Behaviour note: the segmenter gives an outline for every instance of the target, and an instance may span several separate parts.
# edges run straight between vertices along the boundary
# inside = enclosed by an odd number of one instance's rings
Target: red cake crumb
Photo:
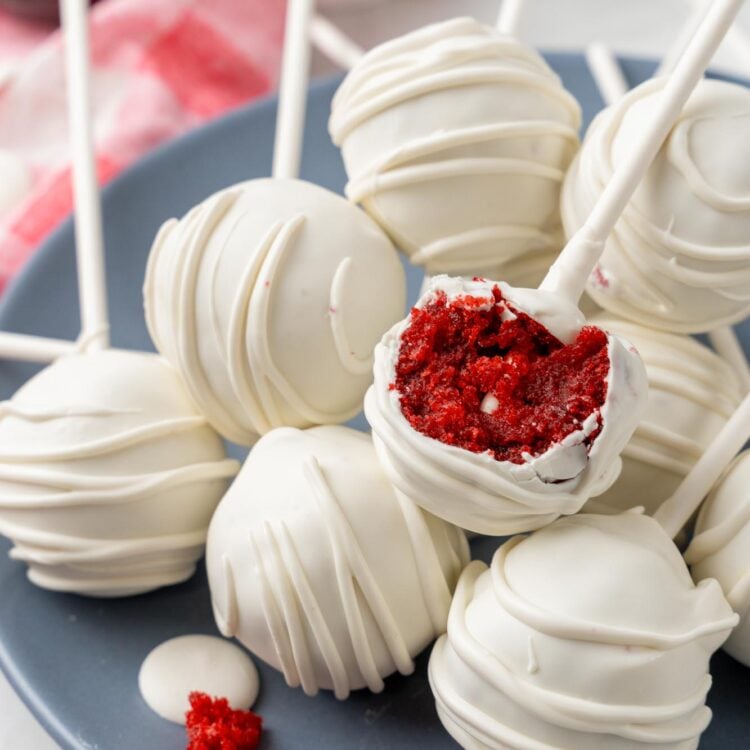
[[[487,311],[485,298],[465,296],[449,302],[443,291],[421,309],[414,308],[401,342],[393,387],[398,391],[403,415],[420,434],[477,453],[490,452],[497,460],[524,463],[523,453],[538,456],[580,427],[582,422],[595,411],[598,416],[606,398],[609,363],[606,334],[596,327],[584,327],[572,344],[564,345],[542,325],[510,305],[496,285],[493,290],[495,304]],[[500,404],[492,414],[480,409],[486,395],[491,394]],[[601,419],[599,426],[586,440],[590,447],[601,429]],[[509,310],[516,318],[502,320]]]
[[[251,711],[233,710],[225,698],[212,698],[204,693],[192,692],[189,697],[191,707],[186,716],[186,726],[188,737],[187,750],[254,750],[258,746],[262,729],[262,718]]]

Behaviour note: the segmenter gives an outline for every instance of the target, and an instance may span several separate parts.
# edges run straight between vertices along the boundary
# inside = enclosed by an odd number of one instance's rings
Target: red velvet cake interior
[[[538,456],[579,428],[585,419],[602,408],[606,397],[609,362],[606,333],[595,327],[583,327],[574,342],[566,346],[535,320],[510,306],[497,285],[493,290],[495,302],[488,310],[486,298],[467,296],[449,300],[443,291],[421,309],[414,308],[400,344],[395,381],[390,387],[398,391],[403,414],[415,429],[426,436],[476,453],[489,452],[498,460],[524,464],[524,454]],[[601,424],[587,437],[590,446],[600,431]]]

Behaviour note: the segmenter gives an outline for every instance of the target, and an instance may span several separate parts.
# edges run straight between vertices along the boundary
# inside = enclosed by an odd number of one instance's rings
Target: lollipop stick
[[[627,92],[629,87],[619,63],[607,45],[597,42],[589,45],[585,51],[587,63],[604,102],[608,106],[620,100]]]
[[[279,178],[293,178],[298,176],[301,154],[309,74],[310,48],[308,32],[314,4],[313,0],[288,0],[284,44],[279,92],[279,100],[273,160],[273,176]]]
[[[343,69],[348,70],[354,67],[364,54],[364,50],[327,19],[317,14],[312,19],[310,27],[310,39],[319,50],[334,63]]]
[[[100,200],[99,199],[92,126],[89,63],[90,56],[87,20],[88,0],[61,0],[60,5],[63,30],[68,93],[68,112],[72,154],[73,187],[75,206],[75,229],[82,335],[89,349],[101,349],[109,346],[109,329]]]
[[[601,255],[605,241],[657,153],[687,100],[700,79],[712,56],[742,5],[743,0],[715,0],[705,19],[687,47],[676,68],[658,97],[649,126],[641,133],[628,159],[619,164],[582,227],[571,238],[539,287],[543,290],[554,292],[577,304],[584,289],[586,281]]]
[[[511,36],[517,36],[519,25],[525,2],[525,0],[502,0],[496,24],[497,30],[504,34]]]
[[[688,521],[721,475],[726,467],[750,437],[750,394],[748,394],[734,413],[684,479],[670,498],[663,503],[653,516],[669,535],[672,539]]]
[[[0,351],[3,357],[30,362],[48,363],[65,354],[71,353],[78,350],[76,343],[70,341],[6,332],[0,332]]]

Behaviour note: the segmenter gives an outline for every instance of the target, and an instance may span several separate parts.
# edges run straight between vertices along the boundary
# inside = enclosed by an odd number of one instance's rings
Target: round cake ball
[[[344,199],[318,186],[298,180],[260,179],[236,185],[213,195],[190,211],[181,221],[169,220],[159,232],[149,258],[144,293],[148,327],[157,349],[178,369],[202,412],[223,436],[240,444],[252,444],[259,435],[281,425],[304,426],[347,421],[361,409],[364,393],[372,378],[372,349],[384,331],[404,314],[405,284],[403,269],[391,243],[371,220]]]
[[[437,276],[406,319],[390,329],[376,349],[373,385],[366,397],[365,408],[381,463],[397,492],[439,517],[473,532],[502,535],[532,530],[580,509],[586,501],[610,488],[620,470],[620,454],[638,423],[646,399],[646,374],[638,354],[622,338],[588,325],[578,309],[555,294],[529,289],[515,289],[501,282]]]
[[[602,314],[589,319],[591,323],[624,338],[634,345],[643,360],[648,378],[647,406],[642,419],[622,453],[622,471],[612,487],[591,502],[587,508],[593,511],[602,505],[621,510],[642,505],[650,515],[670,496],[738,406],[744,394],[736,372],[727,362],[705,346],[689,336],[667,333]]]
[[[14,541],[11,557],[28,563],[30,581],[44,588],[93,596],[127,596],[188,580],[202,554],[211,515],[239,464],[226,458],[223,443],[196,408],[173,368],[157,355],[113,350],[65,356],[29,380],[10,400],[0,404],[0,532]]]
[[[747,490],[750,485],[750,450],[738,456],[708,497],[699,514],[693,539],[685,555],[696,582],[712,577],[719,581],[731,605],[740,618],[740,623],[727,641],[724,647],[729,654],[746,666],[750,666],[750,495]]]
[[[737,620],[715,580],[695,586],[677,548],[653,519],[633,513],[615,516],[579,515],[561,520],[528,537],[513,537],[496,552],[490,568],[474,561],[461,576],[451,608],[447,633],[436,643],[429,662],[429,676],[441,722],[460,745],[468,750],[553,750],[694,750],[712,715],[704,703],[712,680],[708,672],[710,656],[724,641]]]
[[[565,172],[577,148],[581,115],[578,103],[536,51],[470,18],[458,18],[423,28],[370,50],[349,73],[334,97],[329,127],[333,141],[341,147],[349,182],[345,191],[350,199],[361,204],[416,264],[425,266],[428,273],[482,273],[525,255],[536,255],[559,251],[563,243],[559,212],[559,195]]]
[[[264,661],[282,672],[289,686],[300,686],[311,696],[321,688],[333,690],[337,698],[345,699],[350,691],[365,687],[376,692],[383,688],[383,678],[397,671],[407,675],[413,671],[413,658],[444,631],[451,595],[460,572],[468,561],[468,547],[463,532],[427,514],[408,501],[398,498],[379,468],[369,435],[343,427],[329,426],[302,431],[283,427],[269,433],[258,442],[221,504],[211,524],[207,549],[207,567],[216,622],[224,636],[233,636]]]
[[[750,312],[750,173],[746,166],[750,159],[750,90],[744,86],[704,79],[697,87],[612,233],[587,288],[594,301],[609,311],[646,325],[683,333],[706,331],[746,318]],[[651,116],[665,79],[656,79],[635,88],[618,103],[600,113],[590,126],[582,148],[567,176],[563,190],[561,209],[566,232],[571,235],[581,226],[618,165],[631,157],[633,146]]]

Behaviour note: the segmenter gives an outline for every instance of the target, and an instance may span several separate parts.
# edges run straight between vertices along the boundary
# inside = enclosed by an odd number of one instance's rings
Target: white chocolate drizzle
[[[211,512],[227,482],[237,472],[238,462],[226,459],[220,440],[190,403],[175,372],[166,362],[152,355],[118,351],[64,357],[28,383],[12,401],[0,404],[0,532],[14,542],[10,557],[29,564],[29,578],[42,587],[99,596],[127,595],[182,581],[191,576],[204,545]],[[119,406],[98,404],[110,399]],[[82,393],[89,401],[79,401]]]
[[[363,206],[416,262],[432,272],[476,273],[525,254],[560,250],[561,236],[557,203],[565,171],[578,146],[579,106],[539,55],[515,40],[467,18],[457,18],[420,29],[369,51],[348,75],[334,97],[329,127],[333,142],[341,146],[348,175],[347,197]],[[502,204],[514,201],[519,193],[532,195],[513,219],[479,207],[479,184]]]
[[[258,436],[278,426],[345,422],[357,412],[370,375],[373,333],[382,317],[384,328],[403,310],[404,283],[402,269],[389,242],[366,217],[339,197],[310,184],[291,180],[257,180],[232,186],[208,198],[179,221],[169,221],[159,233],[150,254],[144,291],[147,325],[158,350],[178,368],[195,400],[220,434],[237,443],[252,444]],[[366,321],[343,310],[341,300],[359,296],[363,282],[378,287],[388,278],[388,288],[377,288],[377,298]],[[311,344],[317,344],[314,361],[306,360],[290,370],[289,350],[301,328]],[[308,280],[290,287],[289,275],[299,279],[300,270],[309,267]],[[352,264],[372,272],[350,274]],[[326,378],[317,372],[328,363]],[[315,243],[318,258],[310,253]]]

